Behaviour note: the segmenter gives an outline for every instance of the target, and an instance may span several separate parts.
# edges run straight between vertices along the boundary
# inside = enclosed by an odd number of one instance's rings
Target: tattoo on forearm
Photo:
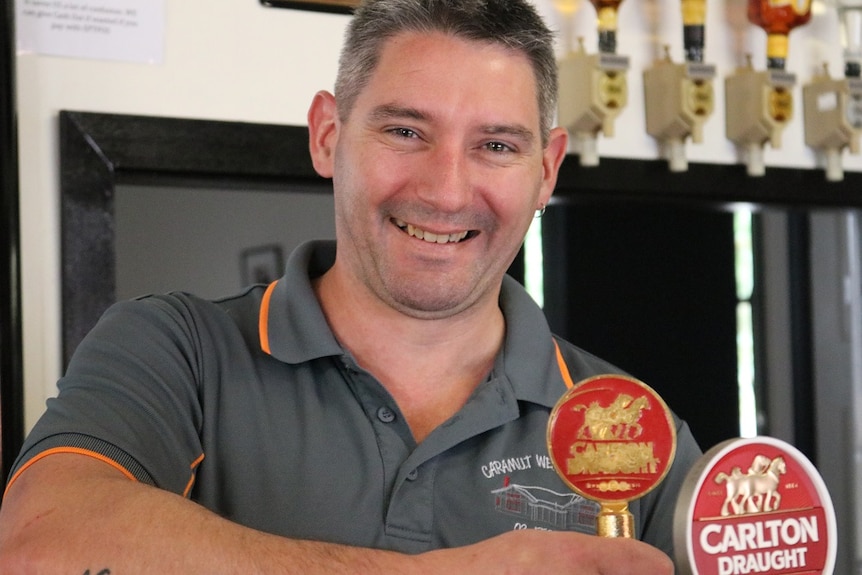
[[[96,575],[111,575],[111,573],[110,569],[106,568],[104,568],[93,574]],[[92,570],[88,569],[82,574],[85,575],[91,575],[91,571]]]

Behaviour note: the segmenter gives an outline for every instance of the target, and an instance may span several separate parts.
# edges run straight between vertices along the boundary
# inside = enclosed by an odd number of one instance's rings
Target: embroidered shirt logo
[[[500,512],[516,516],[522,520],[546,525],[559,530],[594,530],[598,509],[598,505],[574,493],[562,494],[543,487],[522,485],[513,483],[506,477],[502,488],[495,489],[491,493],[494,499],[495,509]]]

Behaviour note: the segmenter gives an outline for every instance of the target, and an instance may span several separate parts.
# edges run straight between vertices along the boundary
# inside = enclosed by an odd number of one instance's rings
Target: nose
[[[438,210],[446,212],[457,212],[472,204],[474,191],[473,177],[467,152],[463,147],[456,144],[438,144],[428,150],[422,169],[423,174],[419,188],[419,195],[421,199]]]

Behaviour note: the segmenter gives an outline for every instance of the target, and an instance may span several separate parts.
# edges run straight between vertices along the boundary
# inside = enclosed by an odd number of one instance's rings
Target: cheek
[[[488,187],[492,204],[500,219],[512,224],[516,222],[524,226],[529,227],[538,206],[540,188],[535,179],[508,177],[495,182],[490,182]]]
[[[357,202],[378,203],[398,190],[408,186],[413,169],[409,164],[403,161],[394,161],[383,154],[360,154],[355,155],[349,162],[343,162],[341,187],[350,195],[360,195],[364,197]]]

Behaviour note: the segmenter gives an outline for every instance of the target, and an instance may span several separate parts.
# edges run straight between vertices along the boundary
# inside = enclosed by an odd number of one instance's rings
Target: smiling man
[[[461,39],[446,32],[397,34],[382,47],[377,68],[348,111],[339,108],[335,96],[317,93],[309,114],[312,158],[319,173],[334,179],[338,249],[334,266],[315,283],[320,302],[339,341],[385,385],[403,411],[417,441],[454,414],[487,376],[504,338],[505,322],[498,301],[503,276],[517,253],[535,212],[548,203],[566,147],[566,132],[554,128],[544,146],[535,77],[527,56],[499,44]],[[388,353],[380,358],[382,341],[388,341]]]
[[[565,130],[551,127],[557,87],[551,35],[530,4],[516,0],[368,0],[357,11],[348,31],[335,93],[318,92],[309,109],[310,151],[317,172],[333,180],[337,242],[309,242],[292,254],[285,277],[213,303],[181,292],[116,304],[81,345],[59,385],[60,392],[26,441],[0,510],[0,571],[5,573],[164,572],[248,573],[491,573],[669,574],[674,497],[687,469],[699,453],[685,423],[677,421],[677,460],[663,486],[632,506],[640,541],[595,538],[596,505],[571,493],[549,463],[545,436],[550,411],[571,381],[619,370],[551,334],[543,314],[518,283],[505,275],[536,212],[548,203],[568,144]]]

